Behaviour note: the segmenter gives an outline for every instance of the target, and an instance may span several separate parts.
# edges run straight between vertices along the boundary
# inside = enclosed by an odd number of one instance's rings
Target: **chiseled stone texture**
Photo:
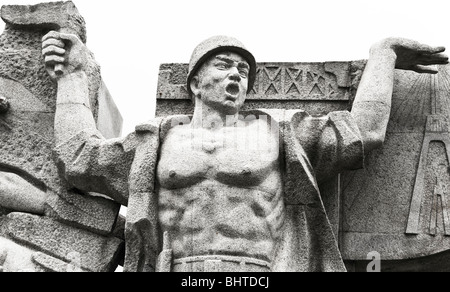
[[[95,197],[91,195],[84,195],[80,193],[66,193],[62,192],[57,196],[50,196],[47,201],[47,215],[67,224],[86,229],[96,233],[106,235],[112,233],[121,205],[109,199],[99,197]]]
[[[0,222],[0,230],[4,230],[4,223],[8,222],[8,232],[0,234],[0,240],[13,240],[15,249],[19,253],[25,254],[35,250],[42,252],[42,255],[32,254],[31,262],[35,264],[35,270],[60,271],[69,259],[65,258],[66,248],[79,249],[86,263],[84,270],[99,271],[114,270],[122,241],[110,239],[114,230],[119,230],[124,227],[116,226],[120,204],[99,195],[80,194],[70,186],[58,172],[53,158],[54,138],[54,116],[56,105],[56,84],[50,78],[45,69],[41,49],[43,36],[50,30],[57,30],[78,35],[82,41],[86,42],[86,30],[84,20],[71,1],[31,5],[17,5],[3,6],[0,13],[6,24],[5,29],[0,36],[0,96],[8,102],[10,108],[0,113],[0,171],[15,173],[47,194],[44,211],[42,218],[28,215],[10,215],[6,221]],[[91,55],[87,73],[89,80],[89,93],[92,111],[100,131],[108,138],[118,137],[121,133],[122,119],[100,75],[100,68]],[[23,210],[16,210],[0,207],[0,216]],[[30,264],[23,263],[24,267],[16,266],[17,270],[31,268]],[[52,239],[55,231],[59,231],[58,236]],[[12,251],[8,257],[14,257]]]
[[[51,268],[57,271],[61,268],[61,261],[70,263],[74,260],[73,255],[78,254],[80,258],[81,269],[88,271],[103,272],[113,271],[119,262],[123,251],[123,240],[113,237],[105,237],[83,230],[65,225],[46,217],[42,217],[23,213],[11,213],[6,218],[2,225],[3,234],[18,244],[23,244],[36,251],[46,254],[48,256],[40,256],[34,255],[33,260],[47,270]],[[57,263],[55,267],[51,267],[53,263]],[[51,257],[55,258],[53,261]]]
[[[32,260],[36,267],[36,271],[53,272],[90,272],[87,270],[83,269],[78,265],[78,261],[71,260],[69,263],[43,253],[39,252],[35,252],[32,256]],[[78,257],[78,254],[72,252],[73,257]]]
[[[380,267],[381,272],[449,272],[450,268],[448,264],[450,257],[450,250],[430,256],[403,260],[382,260]],[[347,261],[346,264],[347,270],[350,272],[367,272],[367,267],[370,263],[370,261]]]
[[[350,110],[366,63],[365,59],[360,61],[342,62],[308,63],[258,63],[257,76],[255,84],[241,110],[246,111],[254,109],[302,109],[313,115],[325,115],[333,111]],[[188,64],[161,64],[159,73],[156,110],[156,116],[164,117],[176,114],[193,114],[194,104],[189,97],[186,88],[186,77],[188,70]],[[320,185],[321,191],[327,213],[336,235],[338,235],[340,220],[340,199],[339,180],[337,177]]]
[[[303,109],[312,114],[326,114],[332,111],[349,110],[355,96],[357,87],[365,67],[366,61],[355,61],[349,62],[301,63],[258,63],[257,74],[254,87],[248,95],[242,111],[259,108],[276,109]],[[175,114],[192,114],[194,106],[187,92],[186,81],[188,69],[188,64],[174,63],[176,64],[162,64],[160,67],[157,93],[156,116],[167,116]]]
[[[0,237],[0,271],[5,272],[33,272],[40,271],[33,262],[32,258],[35,251],[28,248],[20,245],[4,237]]]
[[[84,18],[79,13],[72,1],[67,1],[65,2],[54,2],[42,3],[35,5],[13,5],[3,6],[1,12],[1,16],[4,21],[9,24],[13,24],[20,27],[27,28],[35,28],[36,24],[38,24],[47,29],[60,30],[58,29],[70,28],[72,32],[78,35],[85,44],[86,42],[86,30]]]
[[[331,101],[327,100],[317,101],[291,100],[269,100],[247,100],[242,107],[241,111],[247,111],[255,109],[302,109],[313,115],[325,115],[332,111],[336,111],[349,110],[351,107],[351,101]],[[182,100],[175,99],[171,100],[165,99],[157,99],[156,112],[157,116],[162,117],[174,115],[181,115],[186,114],[191,115],[193,112],[194,106],[191,100],[184,99]]]
[[[385,142],[381,148],[374,151],[367,157],[364,170],[345,174],[342,181],[343,189],[341,239],[341,249],[344,259],[351,261],[364,261],[370,251],[377,251],[383,260],[390,260],[389,270],[405,270],[405,265],[397,260],[418,258],[417,263],[433,261],[432,256],[450,249],[450,243],[448,220],[447,207],[442,208],[442,203],[448,207],[448,192],[450,184],[448,151],[450,150],[448,120],[450,109],[448,101],[450,94],[449,81],[450,66],[440,66],[438,75],[419,75],[412,72],[396,71],[392,111]],[[406,234],[413,198],[414,189],[420,175],[424,176],[423,189],[418,200],[420,211],[416,216],[419,221],[417,234]],[[419,163],[424,142],[430,148],[423,158],[425,163],[419,168]],[[450,265],[443,265],[441,260],[440,269],[448,270]],[[433,141],[426,143],[428,135]],[[422,270],[430,266],[425,263]]]
[[[10,111],[0,115],[0,155],[1,161],[0,170],[7,171],[24,172],[50,194],[46,214],[66,223],[104,234],[112,232],[120,205],[103,198],[84,196],[69,190],[70,188],[59,175],[53,160],[52,148],[54,147],[53,126],[56,96],[56,84],[51,81],[43,65],[41,50],[41,40],[44,34],[52,29],[66,29],[79,35],[82,40],[86,40],[84,22],[72,2],[47,3],[30,6],[3,6],[1,12],[2,17],[7,24],[5,30],[0,37],[0,94],[10,102]],[[99,67],[92,58],[88,71],[91,106],[100,128],[107,137],[119,136],[122,119],[101,79]]]
[[[397,70],[395,79],[392,111],[384,146],[375,150],[366,157],[365,169],[342,174],[340,182],[329,182],[321,188],[328,214],[340,242],[340,247],[343,257],[347,261],[349,270],[362,270],[354,267],[367,267],[366,259],[369,252],[376,251],[380,253],[383,261],[387,261],[386,271],[417,270],[432,270],[432,263],[439,262],[439,270],[448,270],[450,266],[435,257],[450,248],[450,227],[445,225],[445,218],[450,221],[450,216],[442,211],[442,203],[449,204],[445,195],[437,198],[435,188],[440,180],[444,190],[450,190],[450,180],[443,170],[448,169],[450,165],[447,152],[450,146],[438,141],[430,143],[426,159],[424,185],[425,190],[421,204],[419,234],[405,234],[426,130],[427,117],[431,115],[444,117],[442,122],[445,132],[449,132],[447,127],[450,110],[448,99],[450,95],[450,66],[440,66],[440,72],[437,76]],[[323,114],[337,110],[351,110],[353,100],[365,65],[365,60],[336,65],[347,67],[338,74],[326,74],[326,79],[341,75],[341,89],[345,89],[348,99],[333,99],[325,94],[313,98],[292,94],[281,95],[276,90],[282,90],[280,86],[291,75],[277,76],[276,66],[283,67],[279,64],[270,64],[268,72],[263,69],[269,63],[260,63],[255,88],[266,89],[266,96],[255,98],[255,89],[249,96],[242,110],[257,108],[302,108],[312,114]],[[180,64],[163,64],[160,69],[157,100],[157,116],[192,113],[193,105],[187,95],[184,72],[186,65]],[[436,231],[430,232],[430,216],[436,216]],[[260,80],[263,73],[273,79]],[[408,269],[406,259],[411,259],[412,268]],[[349,78],[342,78],[342,72],[347,72]],[[309,85],[297,81],[296,85]]]

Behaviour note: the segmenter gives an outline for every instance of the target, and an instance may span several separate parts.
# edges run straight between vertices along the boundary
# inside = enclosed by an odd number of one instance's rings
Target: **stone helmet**
[[[200,43],[194,50],[190,59],[188,76],[187,81],[187,90],[192,97],[192,93],[190,86],[191,81],[197,71],[206,60],[214,54],[217,53],[227,51],[236,53],[243,57],[248,62],[250,69],[248,79],[248,86],[247,95],[252,90],[256,76],[256,62],[254,57],[245,47],[240,41],[234,38],[226,36],[213,36]]]

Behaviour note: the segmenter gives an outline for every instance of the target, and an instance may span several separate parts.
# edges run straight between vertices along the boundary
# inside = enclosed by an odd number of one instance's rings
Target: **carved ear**
[[[193,99],[199,95],[199,78],[197,75],[192,78],[190,83],[189,85],[191,90],[193,94]]]

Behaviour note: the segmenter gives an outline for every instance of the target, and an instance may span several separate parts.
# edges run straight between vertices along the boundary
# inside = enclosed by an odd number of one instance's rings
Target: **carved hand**
[[[88,63],[89,50],[76,35],[57,32],[55,31],[51,31],[42,38],[42,53],[45,58],[45,65],[48,73],[53,80],[57,80],[64,75],[72,73],[78,70],[85,70]]]
[[[416,41],[403,38],[387,38],[373,45],[371,49],[371,55],[382,54],[389,54],[393,53],[396,58],[395,68],[398,69],[409,70],[421,73],[429,73],[434,74],[438,73],[437,69],[429,66],[432,65],[444,65],[449,63],[449,59],[447,55],[443,54],[445,47],[434,47],[424,44],[422,44]]]

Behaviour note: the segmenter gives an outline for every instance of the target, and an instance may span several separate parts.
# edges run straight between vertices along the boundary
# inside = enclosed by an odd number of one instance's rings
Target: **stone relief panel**
[[[343,62],[307,63],[258,63],[256,79],[253,88],[247,97],[243,110],[249,110],[257,108],[282,108],[289,109],[302,108],[313,114],[325,114],[334,110],[343,110],[350,109],[366,62],[362,61]],[[156,116],[164,116],[175,114],[193,113],[193,105],[189,97],[186,87],[186,78],[188,70],[188,64],[162,64],[160,68],[157,92],[157,103]]]
[[[313,100],[350,100],[348,89],[349,85],[349,75],[350,63],[333,63],[286,63],[282,64],[272,63],[265,63],[260,65],[257,70],[257,82],[252,91],[247,98],[251,99],[266,99],[277,100],[290,99]]]
[[[448,119],[450,112],[449,102],[450,98],[450,66],[439,66],[439,75],[421,75],[410,72],[396,72],[392,111],[385,143],[381,149],[375,151],[367,157],[365,170],[344,174],[343,179],[341,245],[344,258],[350,260],[363,260],[370,251],[378,251],[385,260],[396,260],[429,256],[450,249],[448,186],[450,182],[449,161],[449,147],[450,140]],[[442,262],[440,268],[446,269]]]
[[[255,84],[247,99],[268,100],[286,100],[290,99],[305,100],[335,100],[348,101],[350,98],[349,88],[351,87],[351,77],[350,73],[351,67],[351,62],[330,62],[326,63],[258,63],[256,80]],[[186,87],[186,80],[188,64],[162,64],[160,68],[158,87],[158,99],[190,99]]]

